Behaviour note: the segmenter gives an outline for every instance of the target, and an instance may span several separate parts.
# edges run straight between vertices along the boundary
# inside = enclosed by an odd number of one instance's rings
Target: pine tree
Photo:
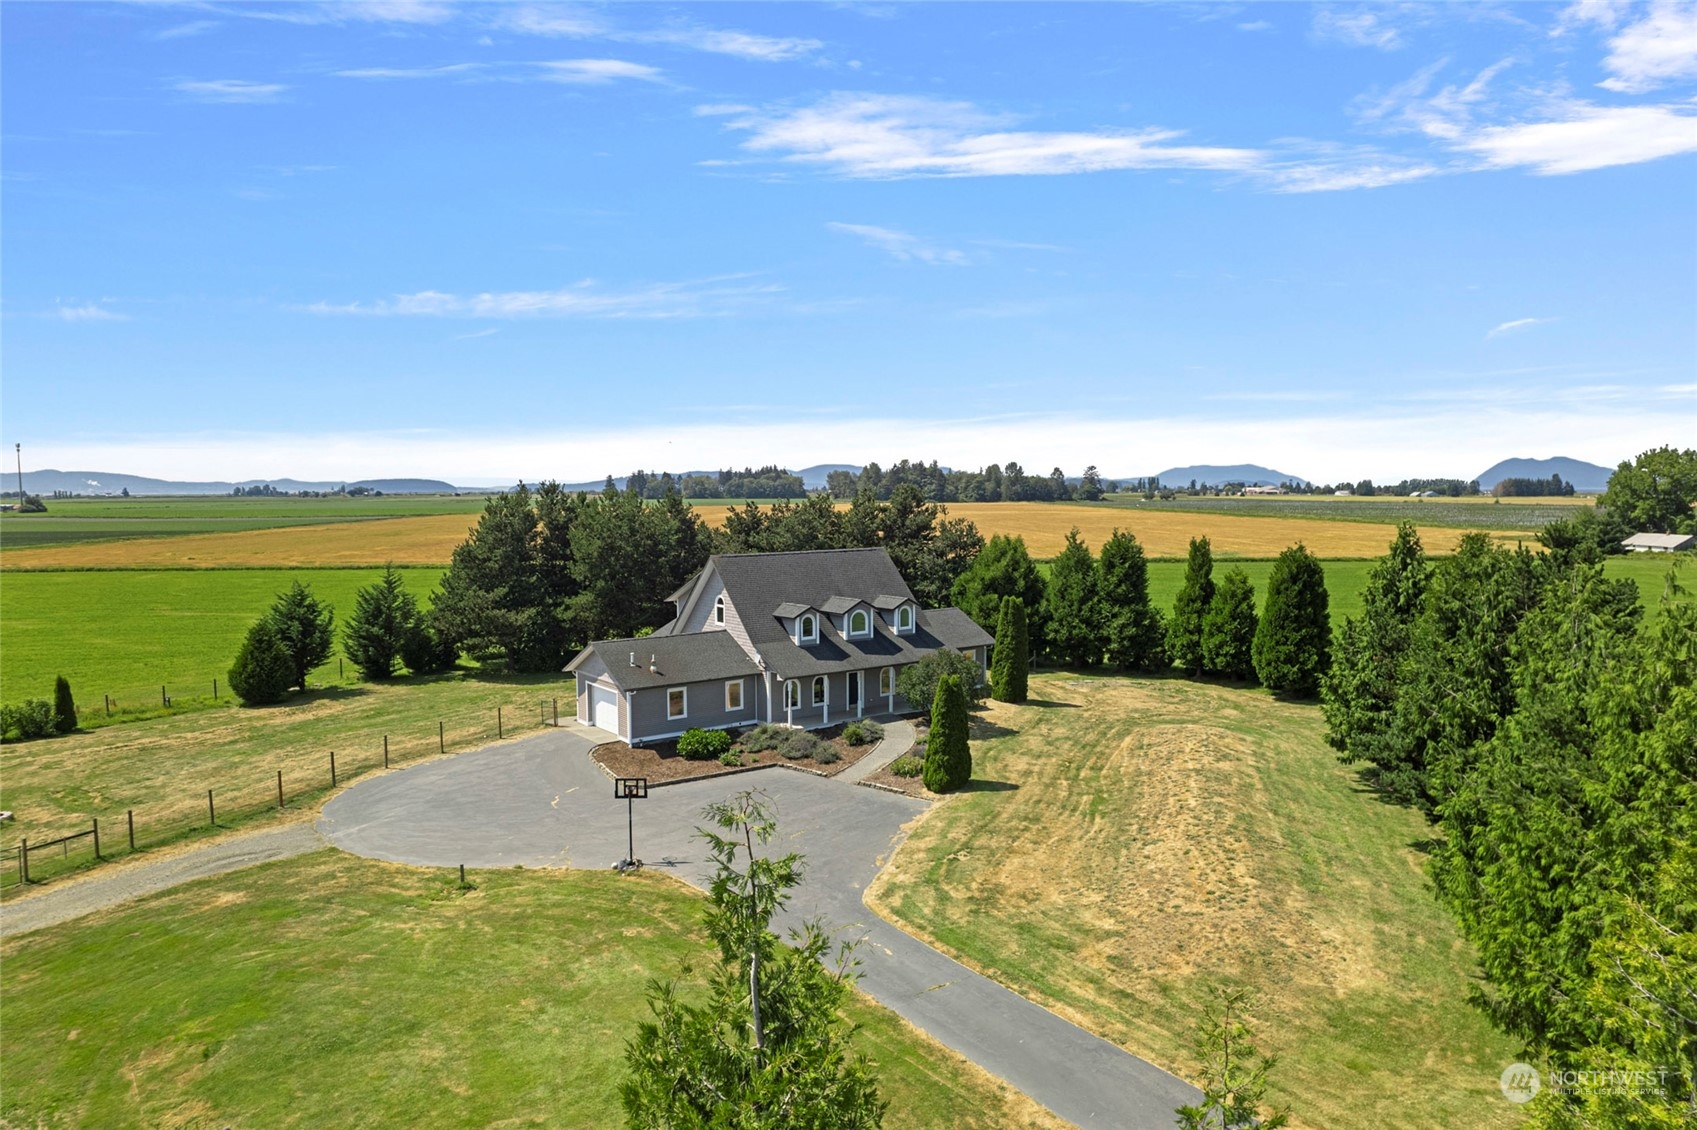
[[[381,580],[356,592],[354,613],[343,627],[343,651],[367,680],[382,680],[391,677],[409,636],[418,630],[419,615],[415,598],[406,591],[401,575],[391,565],[386,567]]]
[[[1133,534],[1116,529],[1104,544],[1098,562],[1099,577],[1098,594],[1104,625],[1104,642],[1107,661],[1124,669],[1154,671],[1168,665],[1165,642],[1165,624],[1160,612],[1149,604],[1147,562],[1143,549]]]
[[[263,705],[281,701],[292,684],[292,660],[278,637],[271,618],[267,616],[260,619],[250,628],[228,673],[228,681],[232,691],[247,705]]]
[[[1199,676],[1206,667],[1202,644],[1203,622],[1215,591],[1212,573],[1211,545],[1207,537],[1190,539],[1188,562],[1184,580],[1175,601],[1173,614],[1167,625],[1167,650],[1174,665]]]
[[[53,713],[53,722],[55,731],[62,734],[69,733],[75,730],[78,724],[78,716],[69,682],[62,674],[56,677]]]
[[[1061,552],[1052,560],[1045,598],[1048,655],[1057,663],[1077,667],[1093,666],[1101,662],[1103,651],[1097,593],[1097,577],[1094,559],[1075,527],[1069,533]]]
[[[935,793],[947,793],[962,787],[970,780],[972,770],[968,731],[967,700],[963,686],[958,676],[946,675],[939,682],[932,707],[931,724],[923,760],[922,777],[926,788]]]
[[[458,658],[457,649],[436,630],[428,616],[421,615],[414,623],[401,644],[400,659],[410,673],[417,675],[436,674],[453,668]]]
[[[1368,757],[1391,722],[1398,687],[1398,668],[1410,644],[1413,630],[1431,574],[1418,534],[1411,523],[1400,523],[1388,553],[1370,571],[1364,596],[1364,612],[1361,619],[1347,618],[1335,644],[1332,665],[1322,680],[1320,688],[1328,740],[1350,763]]]
[[[1267,603],[1255,636],[1252,650],[1254,670],[1262,683],[1272,690],[1300,696],[1313,695],[1330,663],[1330,630],[1327,592],[1321,563],[1299,543],[1283,552],[1276,561],[1268,582]]]
[[[333,607],[321,604],[312,594],[310,588],[296,580],[289,591],[279,596],[269,615],[274,633],[289,658],[292,686],[305,690],[309,673],[330,658],[333,648]]]
[[[1235,566],[1226,573],[1204,617],[1202,647],[1205,665],[1210,670],[1230,678],[1247,681],[1255,677],[1252,650],[1258,627],[1254,588],[1247,574]]]
[[[976,622],[987,627],[997,621],[1003,596],[1016,596],[1024,603],[1027,616],[1028,646],[1031,655],[1042,655],[1046,643],[1044,602],[1045,584],[1021,536],[993,535],[974,559],[971,565],[951,586],[951,602]]]
[[[992,698],[1009,703],[1023,703],[1027,700],[1029,659],[1025,609],[1022,601],[1016,596],[1002,597],[1001,610],[995,635],[996,641],[991,664],[990,678]]]

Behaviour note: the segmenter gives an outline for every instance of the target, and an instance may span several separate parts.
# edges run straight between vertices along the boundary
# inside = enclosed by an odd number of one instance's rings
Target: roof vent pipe
[[[629,666],[633,668],[637,666],[636,657],[636,653],[632,651],[629,656]]]
[[[657,661],[657,657],[651,653],[649,669],[652,674],[658,674]]]

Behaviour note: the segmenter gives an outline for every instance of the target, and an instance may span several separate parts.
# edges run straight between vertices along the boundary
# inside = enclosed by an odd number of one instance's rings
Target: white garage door
[[[590,690],[591,724],[614,733],[618,733],[617,722],[618,713],[616,691],[592,683]]]

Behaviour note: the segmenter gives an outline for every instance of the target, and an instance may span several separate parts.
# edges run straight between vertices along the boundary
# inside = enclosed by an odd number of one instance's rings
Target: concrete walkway
[[[806,855],[806,878],[778,927],[780,931],[816,917],[845,937],[860,939],[861,989],[926,1032],[1081,1128],[1121,1130],[1171,1128],[1174,1108],[1199,1096],[1190,1086],[961,965],[869,912],[863,893],[901,840],[904,826],[927,809],[926,801],[775,768],[761,772],[675,784],[634,803],[636,855],[704,889],[712,873],[702,843],[694,834],[704,806],[750,788],[765,792],[778,811],[781,838],[770,847]],[[358,855],[423,865],[608,867],[626,854],[627,804],[613,799],[611,783],[586,754],[605,736],[586,728],[562,726],[558,731],[373,778],[355,785],[326,804],[318,828],[331,843]]]
[[[835,776],[835,780],[852,784],[862,781],[911,749],[916,739],[916,730],[912,723],[904,718],[883,722],[884,737],[873,750],[854,764]]]
[[[0,937],[41,929],[188,882],[266,862],[303,854],[326,846],[310,822],[299,823],[233,836],[154,860],[131,862],[94,870],[82,878],[55,884],[39,892],[14,899],[0,906]]]

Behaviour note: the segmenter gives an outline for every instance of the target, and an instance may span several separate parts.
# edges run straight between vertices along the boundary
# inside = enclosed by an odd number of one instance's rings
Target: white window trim
[[[799,708],[801,704],[801,694],[799,680],[795,679],[786,680],[785,689],[785,698],[786,710]],[[791,695],[792,689],[794,693]]]
[[[666,690],[667,716],[669,721],[673,720],[684,719],[688,717],[688,687],[673,687]],[[680,694],[682,698],[682,710],[677,713],[672,713],[672,697],[674,693]]]
[[[864,609],[856,609],[849,612],[845,618],[844,636],[848,638],[864,638],[872,635],[872,624],[870,614]],[[864,626],[856,631],[853,627],[855,617],[861,617]]]
[[[827,676],[820,675],[814,677],[811,686],[812,707],[829,707],[829,681]]]
[[[885,697],[889,696],[894,692],[896,679],[894,667],[884,667],[880,671],[879,695]]]
[[[912,604],[903,604],[896,609],[895,620],[895,630],[897,634],[911,634],[914,630],[916,623],[916,616]]]
[[[725,687],[725,709],[726,713],[740,712],[745,709],[746,699],[744,692],[744,679],[726,680]],[[731,704],[732,688],[736,688],[737,702],[735,706]]]
[[[797,643],[817,643],[819,636],[819,623],[817,615],[813,613],[807,613],[797,618],[796,639]],[[813,626],[813,631],[809,634],[805,629],[810,620]]]
[[[724,625],[726,622],[726,604],[724,596],[720,595],[715,602],[713,610],[713,623],[719,625]]]

